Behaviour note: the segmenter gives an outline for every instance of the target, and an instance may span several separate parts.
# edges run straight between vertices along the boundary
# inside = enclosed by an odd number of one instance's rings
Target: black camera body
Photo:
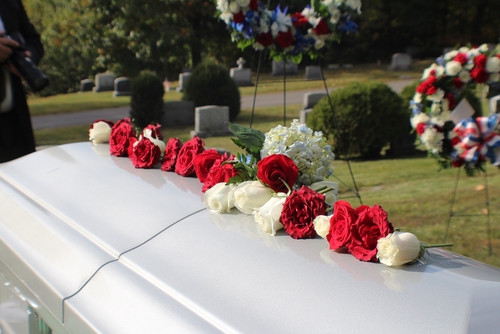
[[[13,51],[9,59],[10,61],[22,77],[31,88],[36,92],[40,91],[48,85],[49,81],[43,72],[39,70],[37,66],[33,63],[31,59],[25,55],[26,48],[26,44],[24,39],[22,35],[18,32],[13,32],[7,37],[17,42],[20,45],[17,47],[12,49]]]

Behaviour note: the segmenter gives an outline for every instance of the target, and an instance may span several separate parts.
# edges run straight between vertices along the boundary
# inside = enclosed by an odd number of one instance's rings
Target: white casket
[[[201,183],[195,178],[186,178],[156,169],[151,170],[135,169],[128,158],[109,157],[108,146],[79,143],[49,148],[0,166],[0,324],[2,333],[39,333],[33,328],[43,322],[56,333],[355,333],[490,333],[500,329],[500,270],[444,250],[432,250],[425,258],[426,263],[393,268],[379,264],[360,262],[350,255],[332,252],[324,239],[295,240],[282,233],[273,237],[266,234],[253,222],[253,217],[236,212],[224,215],[209,214],[202,202]]]

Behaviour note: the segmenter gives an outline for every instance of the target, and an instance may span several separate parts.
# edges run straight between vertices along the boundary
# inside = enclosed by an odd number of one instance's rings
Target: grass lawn
[[[490,165],[486,178],[482,175],[475,177],[467,177],[463,172],[459,180],[458,193],[455,207],[455,211],[473,208],[465,213],[472,216],[449,218],[453,195],[457,178],[457,169],[438,171],[438,165],[433,159],[422,157],[410,157],[398,159],[384,159],[373,161],[351,161],[350,163],[363,203],[369,205],[380,204],[389,214],[389,218],[395,227],[411,229],[421,240],[430,243],[441,243],[449,227],[448,242],[454,242],[453,251],[489,264],[500,267],[500,237],[499,210],[500,200],[496,195],[500,193],[500,171]],[[34,131],[38,145],[51,145],[88,140],[88,125],[67,128]],[[340,196],[355,206],[359,205],[358,199],[353,197],[348,187],[354,187],[346,161],[335,160],[334,165],[334,174],[331,179],[340,183]],[[277,125],[282,123],[282,107],[256,108],[254,127],[264,132]],[[232,152],[241,151],[232,142],[229,136],[204,139],[206,147],[223,148]],[[164,138],[177,137],[184,141],[190,138],[192,127],[163,129]],[[236,123],[249,125],[251,110],[243,109]],[[287,107],[288,122],[298,117],[300,105]],[[490,224],[486,212],[486,182],[488,186],[490,201]],[[489,245],[491,239],[492,256],[489,253]]]

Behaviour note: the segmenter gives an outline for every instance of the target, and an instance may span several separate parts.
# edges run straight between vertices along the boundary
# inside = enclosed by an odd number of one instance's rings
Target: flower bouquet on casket
[[[500,129],[497,115],[481,116],[479,109],[475,113],[480,115],[472,118],[473,114],[467,111],[471,108],[461,108],[464,100],[474,98],[480,85],[487,85],[491,94],[499,93],[498,89],[500,66],[500,49],[489,50],[485,44],[478,47],[464,47],[448,52],[423,72],[422,79],[410,104],[413,114],[411,118],[411,124],[417,135],[416,145],[420,149],[427,151],[429,155],[437,160],[442,168],[457,167],[464,167],[468,175],[472,175],[476,170],[484,170],[484,164],[488,159],[495,165],[499,166]],[[481,109],[479,100],[476,108]]]

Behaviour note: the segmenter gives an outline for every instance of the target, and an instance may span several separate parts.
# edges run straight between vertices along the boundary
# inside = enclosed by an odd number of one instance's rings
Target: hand
[[[6,37],[0,37],[0,62],[4,62],[8,59],[12,52],[12,47],[17,47],[20,45],[15,41]]]

